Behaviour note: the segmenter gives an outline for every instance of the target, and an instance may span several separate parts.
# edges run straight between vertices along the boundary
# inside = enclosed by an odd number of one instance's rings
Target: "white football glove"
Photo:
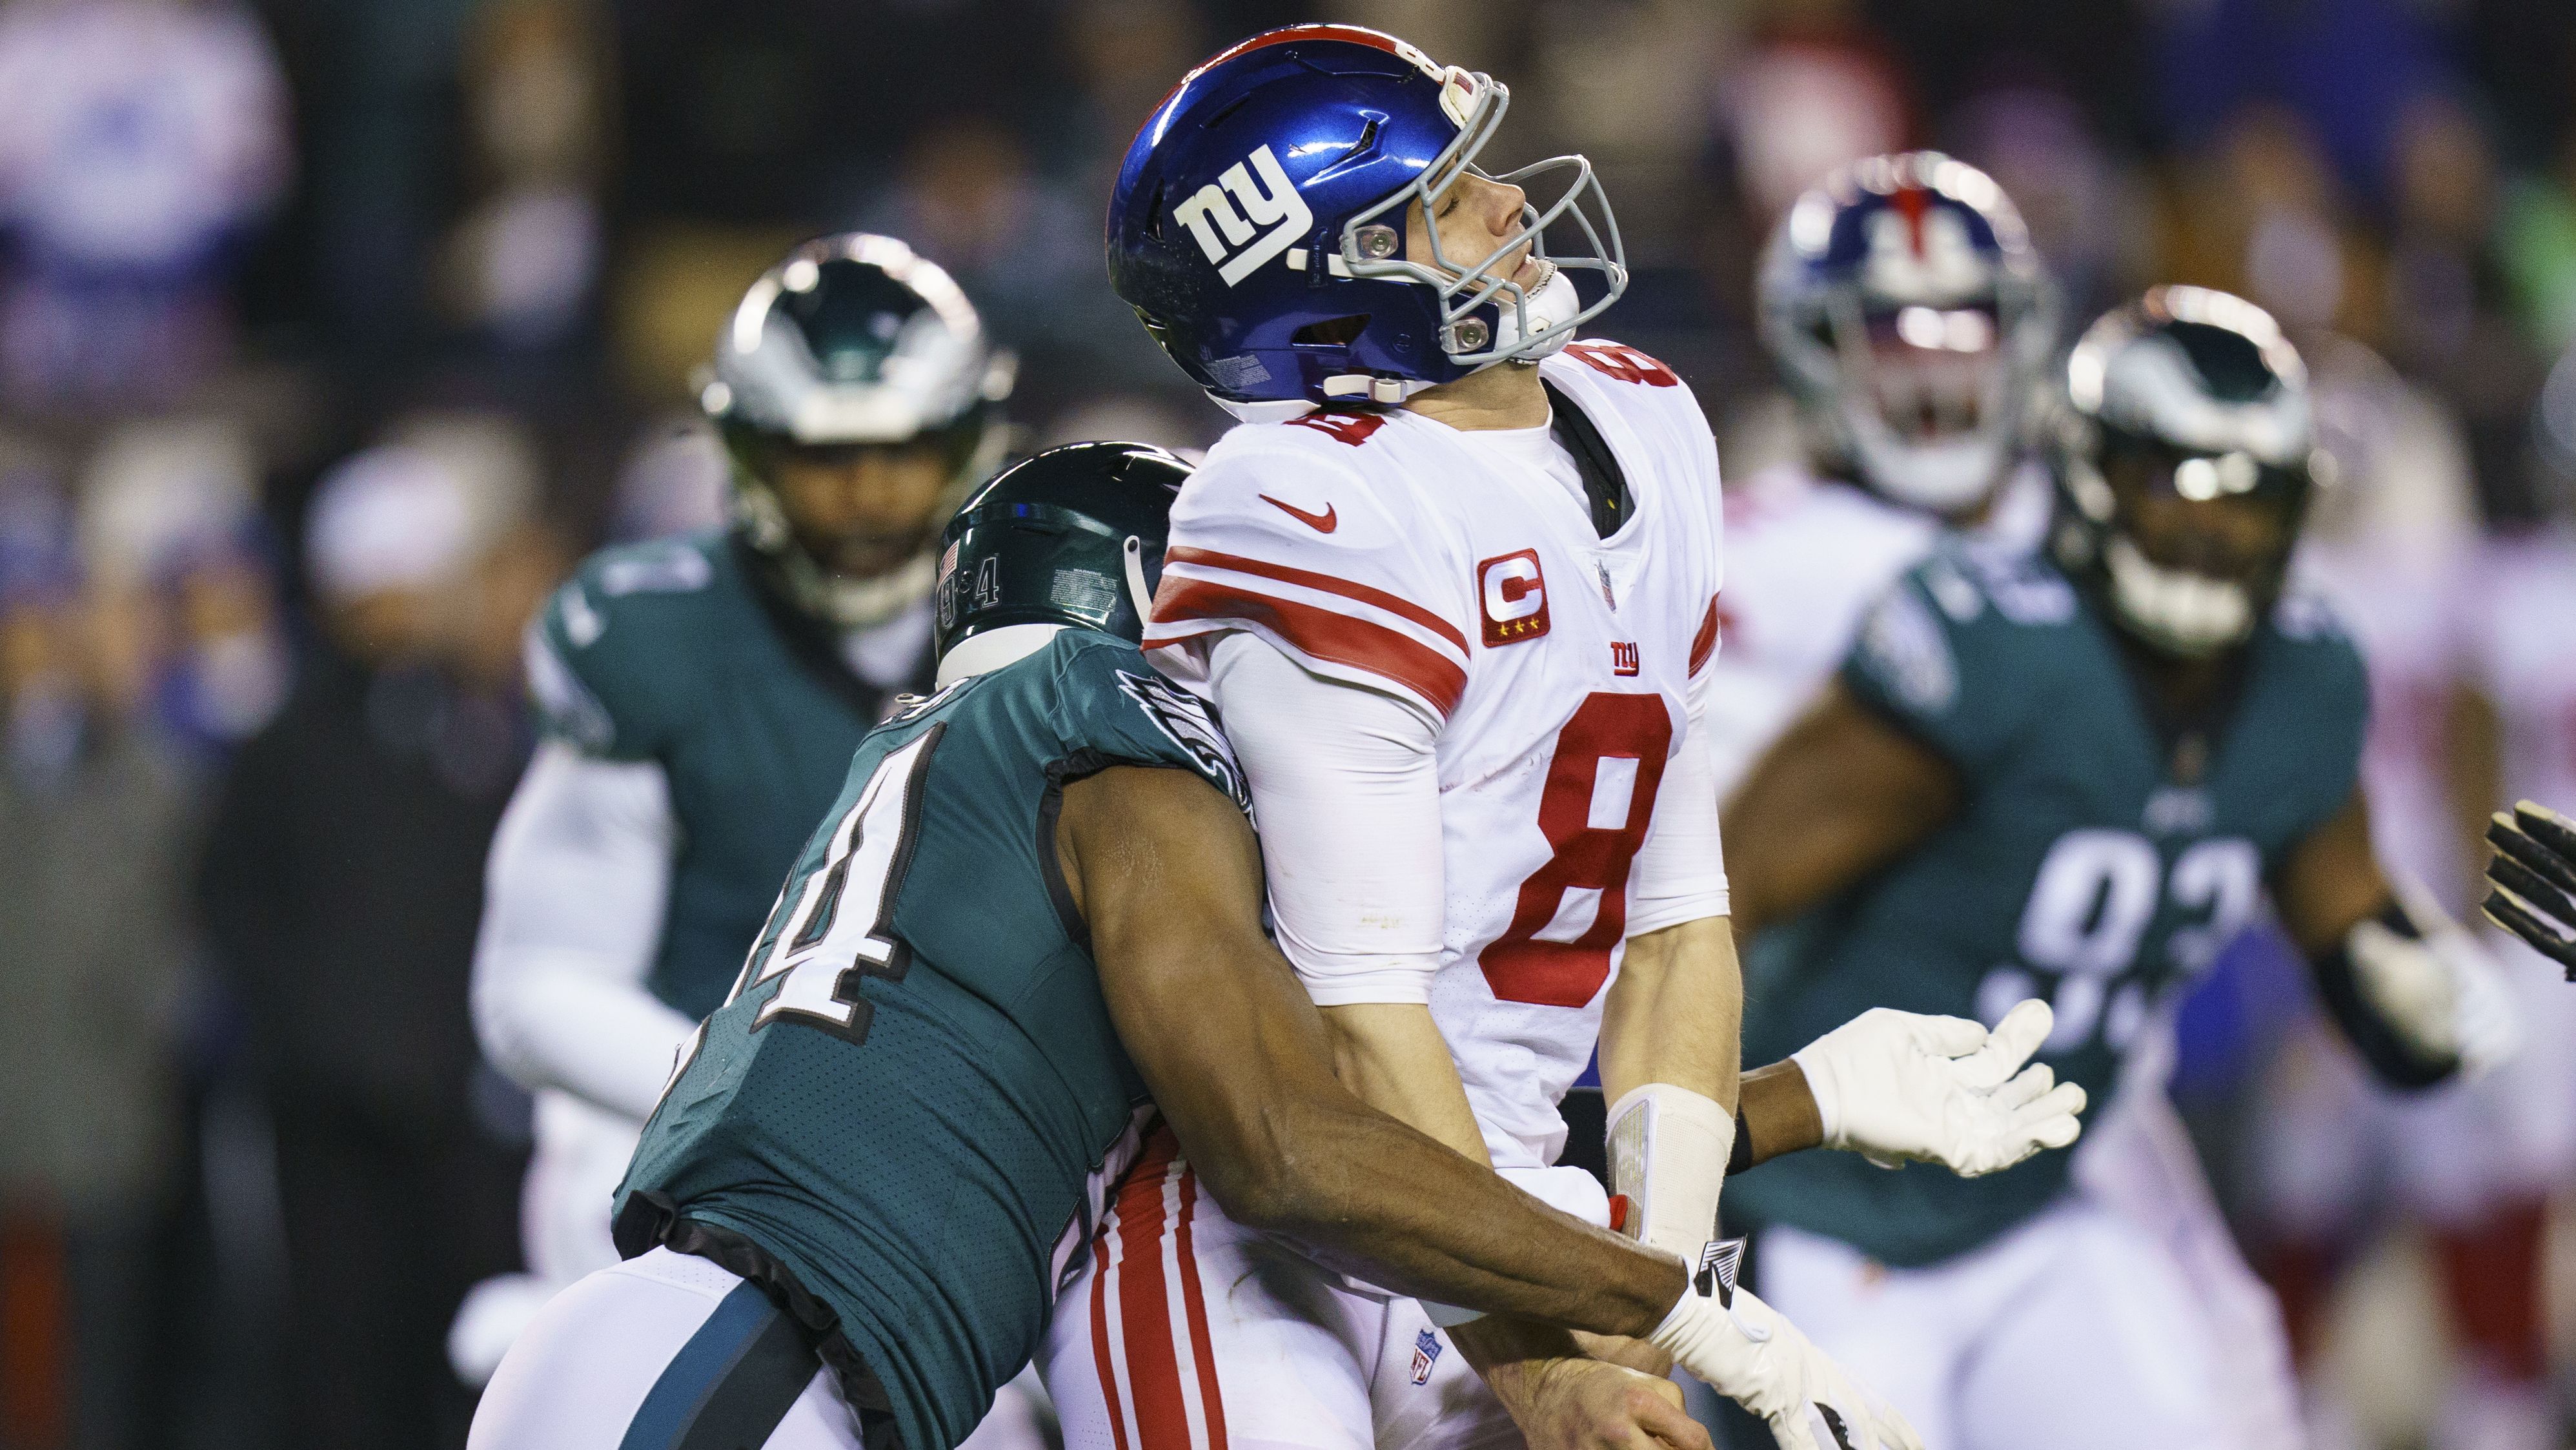
[[[1676,1364],[1767,1422],[1781,1450],[1922,1450],[1922,1443],[1900,1414],[1854,1381],[1789,1322],[1747,1290],[1732,1287],[1733,1262],[1741,1253],[1741,1240],[1707,1246],[1713,1262],[1702,1268],[1649,1342],[1673,1356]]]
[[[2023,1066],[2048,1036],[2054,1018],[2046,1002],[2031,998],[2012,1007],[1991,1034],[1977,1021],[1873,1008],[1794,1054],[1817,1105],[1826,1147],[1856,1151],[1883,1167],[1899,1167],[1906,1159],[1941,1163],[1962,1176],[1978,1176],[2009,1168],[2044,1148],[2063,1148],[2077,1139],[2087,1094],[2076,1084],[2057,1084],[2046,1064]]]
[[[2458,1058],[2463,1077],[2475,1077],[2518,1053],[2523,1036],[2512,992],[2495,961],[2466,932],[2435,913],[2411,907],[2416,922],[2434,923],[2418,940],[2404,937],[2376,919],[2359,922],[2346,937],[2346,948],[2358,989],[2390,1027],[2426,1058]]]

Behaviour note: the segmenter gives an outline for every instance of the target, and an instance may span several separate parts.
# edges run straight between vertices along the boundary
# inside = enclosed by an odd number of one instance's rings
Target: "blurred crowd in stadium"
[[[441,1344],[465,1288],[512,1265],[528,1100],[477,1059],[466,994],[486,844],[531,742],[518,682],[519,633],[568,564],[595,543],[705,526],[723,514],[722,455],[693,417],[687,379],[743,285],[799,237],[850,225],[898,234],[954,272],[1023,362],[1013,410],[1029,445],[1111,436],[1199,446],[1223,427],[1104,285],[1099,222],[1115,157],[1172,78],[1222,43],[1319,8],[1238,0],[0,0],[0,1447],[457,1445],[470,1409]],[[1708,405],[1731,481],[1792,455],[1795,425],[1750,329],[1754,260],[1786,202],[1839,162],[1929,144],[1987,167],[2026,215],[2074,324],[2151,281],[2227,287],[2271,308],[2309,355],[2346,485],[2314,522],[2320,577],[2358,580],[2376,684],[2372,766],[2396,857],[2465,915],[2473,824],[2508,782],[2576,764],[2499,760],[2493,697],[2510,685],[2456,587],[2501,552],[2576,544],[2576,13],[2559,0],[1990,0],[1388,0],[1321,7],[1522,87],[1501,147],[1523,159],[1579,148],[1601,165],[1638,278],[1603,330],[1670,361]],[[2181,1092],[2254,1255],[2284,1293],[2328,1423],[2354,1444],[2555,1445],[2565,1420],[2549,1346],[2548,1203],[2576,1149],[2576,1076],[2534,1099],[2529,1172],[2508,1183],[2372,1139],[2361,1091],[2310,1028],[2294,972],[2243,952],[2193,1004]]]

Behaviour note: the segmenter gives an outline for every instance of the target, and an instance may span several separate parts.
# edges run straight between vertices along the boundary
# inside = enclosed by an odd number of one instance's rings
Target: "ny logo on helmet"
[[[1229,288],[1286,251],[1313,223],[1313,214],[1266,143],[1252,152],[1246,161],[1227,168],[1214,183],[1204,185],[1173,210],[1174,220],[1190,229],[1210,262],[1219,264],[1220,277]],[[1271,228],[1255,238],[1258,227]]]

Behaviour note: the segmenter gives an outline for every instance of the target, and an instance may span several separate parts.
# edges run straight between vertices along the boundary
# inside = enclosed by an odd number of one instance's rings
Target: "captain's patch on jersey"
[[[1157,676],[1117,671],[1121,690],[1142,709],[1162,733],[1197,761],[1204,773],[1223,788],[1248,818],[1253,810],[1247,782],[1224,735],[1202,701]]]
[[[1941,628],[1912,590],[1900,587],[1890,591],[1870,613],[1861,631],[1860,652],[1864,663],[1901,703],[1929,715],[1947,711],[1958,690],[1956,668]]]
[[[1550,621],[1544,581],[1536,549],[1524,549],[1481,561],[1477,567],[1477,591],[1481,606],[1483,643],[1490,647],[1536,639],[1549,633]]]

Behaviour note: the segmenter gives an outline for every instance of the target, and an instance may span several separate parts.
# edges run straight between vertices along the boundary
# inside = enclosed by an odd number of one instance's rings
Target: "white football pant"
[[[1521,1443],[1508,1414],[1413,1300],[1360,1291],[1294,1251],[1230,1222],[1206,1196],[1165,1128],[1148,1139],[1143,1154],[1117,1191],[1088,1255],[1060,1298],[1040,1362],[1069,1450],[1472,1450]]]

